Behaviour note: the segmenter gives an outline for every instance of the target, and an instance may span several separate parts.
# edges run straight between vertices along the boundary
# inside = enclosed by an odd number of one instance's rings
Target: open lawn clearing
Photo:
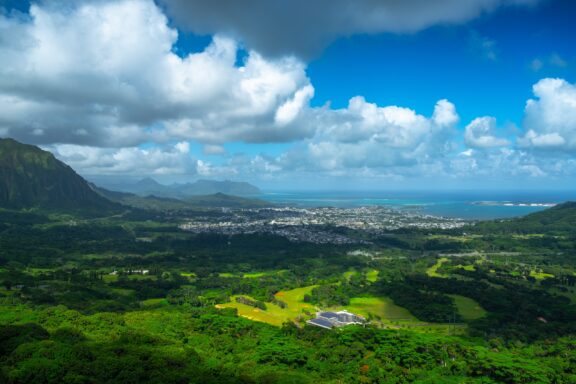
[[[354,270],[350,270],[343,273],[343,277],[348,281],[354,276],[358,275],[358,271]]]
[[[153,281],[157,280],[157,276],[153,275],[145,274],[130,274],[132,275],[127,275],[127,278],[130,280],[153,280]]]
[[[425,238],[431,240],[440,240],[456,242],[468,242],[480,236],[474,235],[459,236],[441,235],[429,235]]]
[[[288,305],[288,309],[295,308],[308,309],[312,309],[315,307],[312,305],[304,302],[304,296],[311,293],[314,288],[318,287],[318,285],[314,285],[312,286],[303,287],[285,291],[281,291],[275,294],[276,299],[280,300],[284,302]],[[298,310],[299,314],[302,310]]]
[[[530,272],[530,276],[533,277],[538,280],[542,280],[548,278],[553,278],[555,277],[553,274],[545,273],[541,271],[531,270]]]
[[[107,275],[103,275],[102,278],[105,283],[110,283],[118,281],[118,275],[114,275],[108,274]]]
[[[402,307],[398,306],[390,299],[386,297],[368,297],[356,297],[350,299],[350,304],[344,307],[343,308],[353,313],[361,315],[365,317],[373,316],[381,319],[385,321],[398,320],[409,320],[418,321],[409,311]]]
[[[329,309],[336,311],[344,309],[367,318],[376,318],[375,323],[376,324],[386,328],[399,329],[408,329],[412,331],[423,333],[448,334],[466,334],[467,330],[467,324],[461,324],[427,323],[419,320],[406,309],[395,304],[390,298],[384,297],[373,297],[368,296],[352,298],[349,305],[342,307],[335,307]]]
[[[447,295],[454,299],[457,308],[459,313],[463,319],[468,321],[477,319],[483,317],[487,314],[487,311],[482,308],[476,301],[470,298],[464,296],[458,295]]]
[[[263,310],[244,304],[236,302],[236,296],[231,297],[232,302],[223,304],[216,305],[217,308],[236,308],[238,312],[238,315],[254,321],[258,321],[281,327],[286,321],[293,320],[290,316],[290,312],[281,308],[274,304],[270,303],[266,303],[267,310]]]
[[[377,270],[372,269],[366,272],[366,279],[370,282],[376,282],[378,279],[379,271]]]
[[[313,315],[316,310],[314,306],[303,301],[305,295],[310,293],[316,285],[285,291],[280,291],[275,295],[276,299],[283,301],[287,304],[287,308],[281,308],[277,305],[272,303],[266,302],[267,309],[264,311],[235,301],[237,296],[231,297],[231,302],[223,304],[216,305],[217,308],[236,308],[238,311],[238,315],[255,321],[259,321],[278,326],[280,326],[287,321],[293,321],[300,316],[304,315],[303,310],[307,311]]]
[[[448,258],[444,257],[441,257],[443,258],[438,259],[436,263],[432,266],[426,270],[426,274],[431,277],[439,277],[443,278],[447,276],[445,275],[440,274],[436,271],[442,266],[442,264],[448,261]]]
[[[140,302],[140,304],[144,307],[150,307],[165,306],[169,304],[168,302],[169,301],[164,298],[155,298],[151,299],[148,299]]]
[[[368,269],[370,270],[366,270],[366,280],[370,282],[376,282],[378,278],[379,271],[374,269]],[[359,272],[356,270],[350,270],[343,273],[343,277],[348,281],[354,276],[358,276]]]

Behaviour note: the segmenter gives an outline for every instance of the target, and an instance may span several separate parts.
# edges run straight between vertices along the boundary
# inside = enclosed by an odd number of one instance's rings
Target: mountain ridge
[[[110,210],[119,209],[118,205],[106,199],[94,191],[89,184],[68,165],[55,158],[53,154],[34,145],[24,144],[9,138],[1,138],[0,143],[0,206],[9,209],[35,208],[76,210],[84,209],[93,210]]]
[[[160,183],[150,177],[146,177],[134,183],[117,185],[111,188],[104,184],[98,182],[97,184],[107,189],[111,189],[123,192],[129,192],[144,197],[151,195],[160,197],[173,198],[184,200],[194,196],[210,195],[218,193],[237,196],[254,196],[262,193],[259,188],[247,182],[225,180],[221,181],[202,179],[189,183],[185,183],[166,185]]]

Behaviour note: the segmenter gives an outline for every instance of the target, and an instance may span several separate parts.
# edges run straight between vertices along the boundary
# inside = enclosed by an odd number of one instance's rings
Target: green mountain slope
[[[523,217],[507,220],[492,221],[479,223],[475,227],[476,229],[484,232],[501,233],[541,233],[545,232],[550,234],[555,233],[573,233],[576,226],[576,202],[566,202],[539,212],[533,213]]]
[[[32,145],[23,144],[11,139],[0,139],[0,207],[13,209],[30,208],[60,209],[71,210],[109,210],[116,209],[117,205],[106,199],[94,191],[82,177],[77,174],[74,170],[54,157],[51,153]]]

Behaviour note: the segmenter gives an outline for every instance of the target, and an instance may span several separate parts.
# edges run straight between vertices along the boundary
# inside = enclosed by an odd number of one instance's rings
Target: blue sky
[[[464,25],[432,27],[419,33],[407,35],[393,35],[355,36],[336,41],[317,59],[310,63],[308,73],[313,80],[317,91],[314,103],[319,104],[331,100],[336,108],[345,106],[350,95],[362,94],[369,100],[384,105],[395,104],[430,112],[435,101],[446,98],[455,103],[463,120],[467,121],[482,115],[492,115],[503,121],[510,120],[520,125],[525,101],[532,96],[531,86],[543,77],[562,77],[574,80],[576,53],[576,28],[574,21],[576,14],[576,2],[563,0],[545,2],[534,8],[508,8],[480,18]],[[553,55],[557,55],[567,62],[564,67],[547,63],[539,71],[532,70],[532,63],[536,58],[546,62]],[[482,41],[492,41],[494,46],[482,48]],[[495,58],[487,57],[491,51]]]
[[[576,181],[576,3],[568,0],[374,1],[261,1],[214,3],[181,0],[33,1],[0,0],[0,106],[0,134],[45,147],[85,176],[122,179],[150,176],[165,182],[194,180],[199,178],[246,180],[269,189],[317,188],[480,188],[497,189],[572,188]]]

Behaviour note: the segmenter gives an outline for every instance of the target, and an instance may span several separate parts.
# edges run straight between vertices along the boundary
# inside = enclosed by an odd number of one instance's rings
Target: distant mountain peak
[[[256,195],[261,194],[260,189],[253,185],[247,182],[241,182],[228,180],[220,181],[200,179],[195,182],[183,185],[179,187],[181,192],[186,195],[208,195],[220,193],[228,195],[246,196],[247,195]]]
[[[154,179],[151,177],[146,177],[142,179],[135,183],[136,185],[146,187],[163,187],[163,185],[159,183]]]

